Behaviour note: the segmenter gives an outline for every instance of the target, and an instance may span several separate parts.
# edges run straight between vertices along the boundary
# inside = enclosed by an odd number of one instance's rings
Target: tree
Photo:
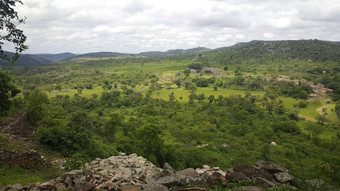
[[[203,101],[205,99],[205,95],[206,94],[203,93],[199,94],[196,98],[199,102]]]
[[[155,124],[148,123],[138,129],[136,133],[137,142],[137,146],[139,149],[140,154],[145,157],[152,162],[161,165],[164,163],[164,142],[161,136],[163,133],[159,126]]]
[[[0,116],[4,116],[6,113],[10,108],[10,97],[14,97],[18,92],[19,94],[19,90],[12,84],[10,76],[6,73],[4,72],[0,72]]]
[[[340,102],[339,100],[336,104],[335,109],[336,114],[339,119],[340,119]]]
[[[16,53],[12,59],[12,63],[13,63],[17,60],[19,56],[18,53],[20,53],[27,49],[29,48],[24,44],[26,40],[26,36],[24,35],[22,30],[18,29],[15,23],[19,23],[17,25],[24,23],[25,18],[23,19],[19,17],[17,12],[15,11],[13,7],[15,7],[16,3],[23,4],[20,0],[0,0],[0,32],[1,30],[0,37],[0,58],[5,59],[7,59],[6,55],[2,49],[2,47],[6,41],[14,44],[15,50]]]
[[[169,93],[169,99],[170,101],[174,101],[175,99],[174,93],[173,91],[170,95]]]
[[[36,90],[32,92],[31,92],[29,96],[27,97],[26,102],[26,107],[28,119],[31,123],[35,123],[43,118],[44,113],[43,108],[44,104],[48,103],[48,99],[47,95],[37,90]]]
[[[215,99],[214,95],[210,95],[208,98],[209,102],[212,103],[213,103]]]
[[[224,71],[227,71],[228,70],[228,66],[225,66],[224,69]]]

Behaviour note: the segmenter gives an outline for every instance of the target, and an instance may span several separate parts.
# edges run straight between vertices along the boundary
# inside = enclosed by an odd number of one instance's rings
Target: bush
[[[31,123],[35,123],[43,118],[44,113],[43,106],[48,103],[48,99],[47,95],[37,90],[34,91],[29,94],[29,95],[26,99],[26,107],[28,119],[30,122]]]
[[[309,102],[305,100],[301,100],[303,101],[300,101],[296,104],[294,104],[294,107],[305,108],[306,108],[309,103]]]

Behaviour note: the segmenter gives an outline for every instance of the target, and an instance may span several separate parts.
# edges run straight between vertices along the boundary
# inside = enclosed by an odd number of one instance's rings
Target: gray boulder
[[[278,172],[280,173],[275,173],[274,175],[277,181],[281,183],[286,183],[292,180],[294,179],[292,178],[295,178],[286,172]]]
[[[288,169],[287,169],[276,164],[268,161],[258,161],[255,166],[260,169],[266,170],[267,171],[273,174],[275,173],[282,172],[288,172]]]
[[[250,180],[247,176],[240,172],[232,172],[234,173],[226,174],[226,180],[233,182],[248,181]]]

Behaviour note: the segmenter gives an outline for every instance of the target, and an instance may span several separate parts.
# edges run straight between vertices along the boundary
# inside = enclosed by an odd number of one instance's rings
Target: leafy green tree
[[[2,47],[6,41],[14,44],[15,49],[16,53],[12,59],[12,63],[13,63],[18,59],[19,55],[18,53],[22,52],[23,51],[28,48],[24,43],[25,43],[26,37],[23,33],[23,31],[17,28],[16,24],[18,25],[24,23],[24,19],[20,18],[17,13],[14,9],[17,3],[22,4],[21,0],[1,0],[0,3],[0,32],[1,30],[0,37],[0,58],[7,59]]]
[[[44,114],[44,105],[48,103],[48,98],[46,94],[41,92],[37,90],[32,91],[26,99],[26,107],[28,119],[30,122],[31,123],[35,123],[43,118]]]
[[[208,98],[209,102],[212,103],[213,103],[215,99],[214,95],[210,95]]]
[[[137,130],[136,135],[137,141],[137,145],[139,153],[140,154],[156,164],[163,165],[164,161],[164,142],[161,136],[163,133],[161,129],[160,129],[158,125],[150,123],[148,123],[138,129]]]
[[[226,66],[223,68],[225,72],[226,71],[228,70],[228,66]]]
[[[106,121],[105,120],[104,127],[104,136],[108,138],[111,142],[114,135],[116,132],[118,127],[121,127],[123,123],[123,119],[121,115],[117,113],[111,113]]]
[[[199,102],[203,101],[205,99],[205,95],[206,94],[203,93],[199,94],[196,98]]]
[[[196,99],[196,95],[193,91],[189,96],[188,99],[189,97],[189,103],[192,104],[194,103],[194,99]]]
[[[340,102],[339,100],[336,104],[335,109],[336,114],[339,119],[340,119]]]
[[[319,124],[325,124],[328,120],[326,116],[322,115],[318,115],[315,119],[317,120]]]
[[[19,90],[13,85],[11,77],[6,73],[0,71],[0,116],[2,116],[6,115],[6,113],[10,108],[11,103],[10,98],[15,96],[18,92],[19,94]]]
[[[170,95],[169,93],[169,99],[170,101],[174,101],[175,99],[174,93],[173,91]]]

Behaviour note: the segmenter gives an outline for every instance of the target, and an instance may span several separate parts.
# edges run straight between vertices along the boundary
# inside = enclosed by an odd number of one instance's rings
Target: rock
[[[232,172],[234,173],[226,174],[226,179],[232,182],[248,181],[250,180],[247,176],[240,172]]]
[[[108,190],[111,190],[109,191],[116,189],[117,188],[116,184],[115,184],[112,182],[107,182],[106,185]]]
[[[67,177],[65,180],[66,185],[68,186],[72,186],[73,180],[71,178]]]
[[[11,187],[7,186],[2,186],[1,188],[0,186],[0,191],[6,191]]]
[[[256,177],[255,180],[255,184],[262,187],[267,188],[272,188],[276,186],[276,184],[261,177]]]
[[[66,186],[64,183],[58,183],[54,186],[56,186],[56,190],[58,191],[62,191],[66,190],[67,187]]]
[[[249,186],[243,186],[242,188],[241,186],[241,191],[262,191],[263,189],[259,187]]]
[[[141,186],[137,185],[126,185],[119,187],[118,190],[121,191],[139,191],[143,188]]]
[[[10,185],[9,188],[10,189],[18,190],[22,190],[23,188],[24,187],[20,184],[12,184],[14,185]]]
[[[178,191],[206,191],[206,189],[204,188],[198,188],[195,187],[191,188],[182,188],[175,190]]]
[[[79,175],[83,175],[83,171],[81,170],[72,170],[72,171],[64,173],[63,176],[66,180],[67,177],[73,179],[77,177]]]
[[[54,190],[58,188],[53,184],[50,182],[45,182],[41,184],[39,188],[47,190]]]
[[[35,184],[28,184],[24,186],[23,187],[24,190],[29,190],[35,187]]]
[[[158,184],[146,184],[142,185],[143,190],[146,191],[168,191],[168,188],[162,185]]]
[[[209,180],[214,181],[218,181],[216,182],[222,183],[226,182],[226,178],[225,177],[221,172],[217,171],[215,172],[214,172],[209,176]]]
[[[162,177],[156,181],[156,184],[160,184],[168,187],[169,188],[175,186],[179,186],[183,184],[182,182],[181,184],[181,180],[175,175],[171,175],[173,176],[168,176]]]
[[[199,175],[196,170],[192,169],[193,168],[190,168],[176,172],[176,175],[180,180],[185,182],[186,178],[189,177],[194,177],[199,176]]]
[[[83,172],[84,176],[92,176],[93,174],[94,173],[90,170],[86,170]]]
[[[258,169],[254,167],[250,166],[242,166],[238,167],[234,167],[233,169],[233,172],[240,172],[247,176],[247,177],[251,179],[255,177],[261,177],[268,180],[272,181],[276,181],[274,180],[274,176],[270,173],[262,169]]]
[[[175,174],[175,170],[167,163],[165,163],[163,167],[163,170],[160,172],[153,175],[152,178],[156,180],[156,181],[160,178],[167,176],[170,176]]]
[[[274,176],[278,182],[282,183],[286,183],[292,180],[294,177],[289,174],[286,172],[278,172],[280,173],[275,173]]]
[[[287,169],[276,164],[268,161],[258,161],[255,166],[259,168],[260,169],[266,170],[267,171],[273,174],[275,173],[282,172],[288,172],[288,170]]]
[[[84,191],[90,191],[95,190],[93,189],[97,186],[96,185],[86,182],[77,182],[73,188],[74,191],[81,191],[79,190]]]

